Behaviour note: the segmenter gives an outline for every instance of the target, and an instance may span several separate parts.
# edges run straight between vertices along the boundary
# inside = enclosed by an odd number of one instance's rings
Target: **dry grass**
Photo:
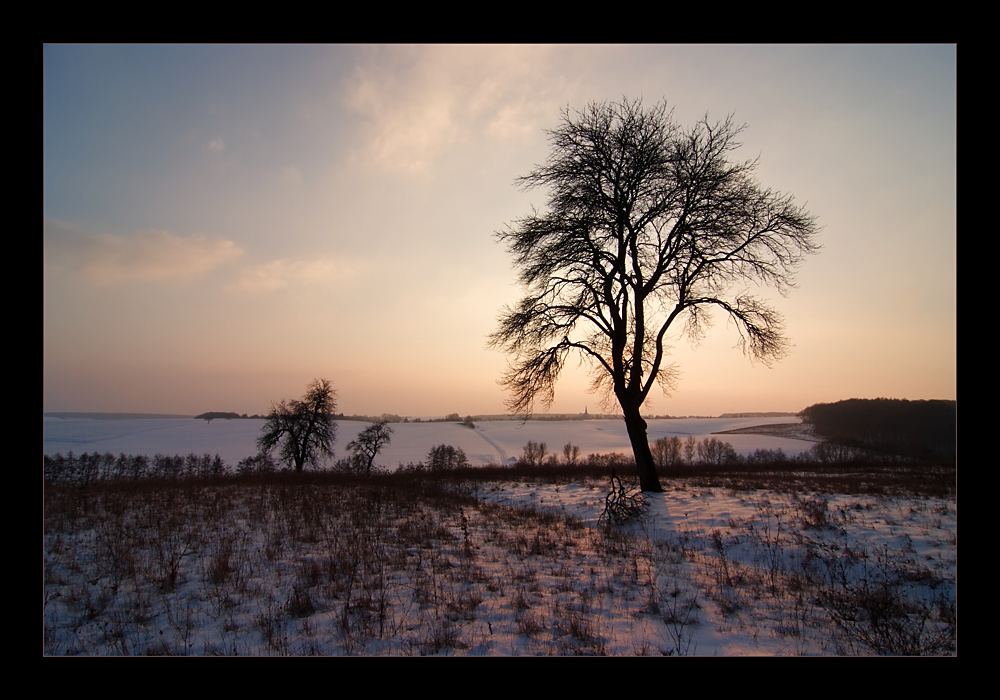
[[[871,503],[890,503],[877,497],[789,496],[808,477],[792,474],[783,490],[748,490],[752,474],[725,472],[714,485],[706,474],[672,481],[683,494],[730,494],[750,505],[748,513],[711,532],[648,533],[641,528],[591,526],[564,512],[492,502],[484,486],[498,475],[484,469],[475,473],[405,474],[367,479],[329,474],[272,474],[252,478],[127,482],[81,487],[50,487],[45,490],[43,640],[45,654],[162,655],[691,654],[706,633],[753,629],[788,641],[784,653],[952,653],[955,648],[954,581],[908,552],[874,545],[845,554],[846,530],[868,527]],[[955,514],[945,512],[895,512],[898,521],[922,517],[930,535],[955,538],[940,525]],[[562,482],[594,478],[585,469],[560,473]],[[867,476],[856,483],[883,491],[887,485]],[[766,487],[779,478],[773,470],[761,476]],[[538,483],[556,478],[535,472]]]

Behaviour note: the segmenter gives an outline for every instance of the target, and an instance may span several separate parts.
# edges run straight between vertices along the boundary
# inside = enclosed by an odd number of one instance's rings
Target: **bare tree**
[[[469,467],[469,462],[463,449],[443,444],[437,446],[433,446],[429,452],[426,461],[428,467],[434,470],[455,469]]]
[[[317,379],[308,385],[306,393],[302,400],[282,401],[272,407],[266,419],[262,434],[257,441],[258,450],[263,454],[267,454],[280,443],[279,461],[294,466],[296,471],[301,471],[305,465],[316,466],[320,458],[333,455],[333,447],[336,437],[336,422],[332,419],[336,408],[336,392],[327,379]]]
[[[656,440],[651,447],[651,450],[656,466],[662,468],[682,463],[683,459],[682,454],[682,443],[679,437],[674,436],[670,437],[662,437]]]
[[[655,384],[668,394],[679,376],[675,366],[664,362],[671,329],[697,342],[710,322],[711,310],[720,310],[735,323],[744,353],[766,364],[785,355],[787,344],[780,314],[748,292],[749,285],[772,286],[784,294],[794,283],[793,270],[806,254],[817,250],[815,219],[789,196],[761,188],[753,176],[757,161],[729,161],[742,128],[729,119],[713,124],[704,119],[687,131],[675,124],[664,103],[646,110],[638,100],[592,104],[582,113],[564,112],[562,125],[549,132],[552,148],[548,161],[518,181],[527,188],[549,187],[548,208],[518,220],[497,234],[511,252],[526,294],[515,308],[504,308],[489,344],[514,356],[501,382],[511,392],[508,409],[529,416],[537,398],[548,408],[554,397],[554,385],[570,353],[578,353],[592,367],[592,388],[622,409],[644,491],[661,491],[640,410]]]
[[[567,465],[575,465],[579,457],[579,447],[574,445],[570,441],[563,447],[563,454]]]
[[[354,441],[349,442],[347,446],[361,461],[367,460],[366,473],[370,473],[375,457],[382,448],[390,442],[390,436],[393,431],[387,424],[387,420],[379,420],[363,430]]]
[[[523,448],[521,459],[518,460],[521,465],[528,466],[537,466],[542,464],[547,453],[547,446],[545,442],[537,443],[530,441]]]

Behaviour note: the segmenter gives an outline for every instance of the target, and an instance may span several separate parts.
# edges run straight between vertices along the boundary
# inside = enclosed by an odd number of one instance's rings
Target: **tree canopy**
[[[370,473],[374,460],[378,453],[385,445],[389,444],[393,430],[387,424],[387,420],[379,420],[361,431],[355,440],[350,442],[347,447],[352,450],[355,456],[360,460],[366,460],[366,473]]]
[[[316,379],[308,385],[307,391],[302,400],[282,401],[272,406],[256,444],[260,452],[267,453],[280,444],[279,461],[294,466],[296,471],[301,471],[305,465],[316,466],[320,458],[332,456],[337,427],[334,417],[336,406],[336,393],[327,379]]]
[[[957,451],[957,402],[953,400],[906,400],[880,398],[876,399],[855,399],[811,405],[802,411],[803,420],[813,425],[815,434],[844,445],[917,458],[955,459]]]
[[[561,126],[549,132],[552,149],[549,159],[518,182],[526,188],[546,187],[549,192],[547,207],[517,220],[497,234],[512,255],[526,294],[516,306],[503,309],[489,344],[514,358],[500,382],[509,390],[508,410],[528,416],[538,399],[547,409],[553,400],[555,383],[570,354],[577,354],[592,367],[592,386],[608,403],[617,402],[622,409],[639,468],[642,489],[660,491],[640,409],[655,385],[668,394],[678,378],[676,366],[665,362],[671,337],[702,338],[713,311],[724,313],[737,327],[740,348],[753,359],[767,363],[784,356],[787,346],[782,317],[749,289],[767,285],[783,293],[794,285],[793,271],[806,254],[817,251],[815,219],[789,196],[763,188],[754,178],[756,161],[731,161],[742,128],[731,119],[712,123],[706,117],[688,130],[676,125],[665,103],[646,109],[639,100],[614,103],[596,103],[575,114],[565,110]]]

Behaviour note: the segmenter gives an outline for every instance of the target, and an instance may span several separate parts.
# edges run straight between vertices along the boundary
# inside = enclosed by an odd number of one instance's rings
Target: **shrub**
[[[351,474],[362,474],[367,472],[367,462],[365,456],[360,453],[355,453],[347,457],[341,458],[335,461],[332,466],[332,470],[337,472]]]
[[[352,450],[352,458],[364,459],[366,466],[365,473],[371,473],[375,457],[390,441],[393,430],[387,424],[386,420],[379,420],[363,430],[354,441],[349,442],[347,447]]]
[[[432,447],[427,456],[427,466],[432,469],[439,470],[463,468],[469,466],[469,462],[463,449],[443,444]]]
[[[744,460],[747,464],[754,465],[783,464],[788,461],[787,455],[779,448],[773,450],[758,448],[752,453],[746,456]]]
[[[933,655],[953,652],[955,648],[954,610],[949,604],[938,601],[936,606],[923,600],[913,600],[898,586],[894,586],[886,581],[871,581],[866,578],[841,590],[826,594],[822,600],[833,622],[850,639],[863,644],[879,655]]]
[[[568,465],[575,465],[579,457],[579,447],[573,445],[570,441],[563,447],[563,453],[565,460]]]
[[[708,464],[718,465],[735,463],[739,461],[739,456],[731,444],[712,437],[706,437],[697,447],[698,457],[701,462]]]
[[[693,463],[695,458],[697,443],[697,439],[693,436],[689,435],[684,442],[683,448],[684,452],[684,458],[687,463]]]
[[[622,453],[615,452],[611,453],[603,454],[592,453],[586,458],[586,463],[592,467],[605,468],[634,468],[635,465],[633,456],[627,456]]]
[[[277,466],[274,460],[269,453],[263,452],[240,460],[237,466],[237,474],[244,475],[271,473],[275,471]]]
[[[530,441],[524,447],[519,463],[525,466],[536,466],[542,464],[547,453],[547,448],[546,443],[537,443]]]
[[[219,455],[212,456],[208,454],[198,456],[193,453],[186,456],[176,455],[172,456],[156,455],[152,460],[144,455],[130,455],[120,454],[117,458],[110,453],[84,453],[79,456],[70,451],[65,457],[61,454],[43,456],[43,476],[46,483],[83,485],[101,482],[112,482],[154,478],[202,478],[222,476],[226,473],[226,465]]]
[[[662,437],[656,440],[651,449],[654,460],[658,469],[683,463],[683,446],[679,437],[674,436],[672,437]]]

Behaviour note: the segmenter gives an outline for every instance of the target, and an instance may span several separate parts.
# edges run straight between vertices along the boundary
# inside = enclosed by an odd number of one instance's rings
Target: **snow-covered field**
[[[957,565],[957,507],[955,499],[885,497],[697,488],[681,483],[661,495],[646,495],[651,508],[641,523],[631,526],[639,564],[626,576],[638,584],[632,593],[638,602],[611,601],[603,632],[616,645],[612,653],[684,654],[717,656],[918,653],[918,642],[929,646],[935,634],[946,627],[941,618],[954,614]],[[526,503],[575,516],[595,528],[607,493],[603,485],[530,485],[499,486],[485,498],[495,502]],[[897,596],[901,607],[910,606],[910,622],[892,619],[888,597]],[[927,616],[922,636],[916,632],[921,616]],[[816,605],[817,596],[829,596],[828,606]],[[863,619],[872,612],[885,614],[882,620]],[[946,654],[945,649],[924,650],[919,653]]]
[[[248,488],[220,486],[127,493],[66,490],[47,495],[44,546],[43,644],[45,654],[406,655],[767,655],[955,653],[957,554],[957,500],[955,496],[899,496],[705,487],[690,479],[665,483],[668,492],[648,496],[649,510],[640,523],[608,530],[598,524],[607,491],[606,483],[482,483],[458,496],[289,484]],[[251,452],[261,421],[160,421],[45,420],[45,452],[155,454],[218,453],[231,465]],[[590,452],[630,452],[624,428],[618,421],[540,423],[486,422],[472,429],[447,423],[395,424],[392,444],[379,462],[388,466],[420,460],[435,443],[461,447],[475,464],[497,463],[518,455],[526,441],[546,442],[555,453],[568,441]],[[790,418],[651,420],[649,437],[692,436]],[[779,447],[791,455],[809,448],[811,443],[758,435],[724,435],[741,452]],[[340,422],[338,455],[365,423]]]
[[[473,430],[456,423],[430,422],[392,424],[391,442],[377,457],[376,464],[392,469],[401,464],[423,461],[432,446],[446,444],[463,449],[472,465],[501,464],[520,456],[524,445],[529,441],[546,443],[549,452],[559,454],[567,441],[579,447],[581,456],[617,452],[632,454],[623,420],[591,420],[586,421],[483,421]],[[44,455],[95,453],[162,455],[219,454],[230,467],[256,452],[255,443],[263,425],[263,420],[231,420],[151,419],[119,420],[60,419],[45,417],[44,422]],[[651,443],[661,437],[694,435],[698,440],[715,432],[762,424],[798,422],[795,417],[759,418],[654,419],[649,421],[648,437]],[[791,457],[813,446],[805,441],[761,435],[726,435],[719,438],[731,443],[739,453],[750,453],[757,449],[781,449]],[[346,456],[346,445],[369,424],[355,421],[338,421],[337,456]]]

